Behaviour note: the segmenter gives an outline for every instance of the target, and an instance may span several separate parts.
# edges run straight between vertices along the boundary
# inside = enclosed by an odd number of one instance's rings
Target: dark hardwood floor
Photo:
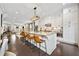
[[[62,43],[61,43],[59,44],[58,44],[56,49],[55,49],[53,53],[52,51],[52,54],[50,56],[79,56],[79,48],[76,46]],[[33,48],[30,48],[30,46],[24,44],[21,40],[17,39],[16,42],[16,50],[17,56],[39,56],[39,49],[35,48],[37,47]],[[40,55],[43,56],[49,56],[49,55],[44,52],[40,50]]]

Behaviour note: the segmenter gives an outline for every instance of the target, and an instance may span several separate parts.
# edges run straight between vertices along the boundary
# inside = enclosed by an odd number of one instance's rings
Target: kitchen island
[[[45,46],[43,42],[41,45],[42,46],[44,46],[42,47],[39,48],[48,54],[49,55],[51,55],[54,50],[55,50],[57,42],[56,32],[28,32],[31,34],[41,35],[43,40],[47,41],[46,42],[46,44],[47,52],[44,48],[42,48]],[[33,40],[31,43],[38,47],[40,46],[37,44],[37,46]]]

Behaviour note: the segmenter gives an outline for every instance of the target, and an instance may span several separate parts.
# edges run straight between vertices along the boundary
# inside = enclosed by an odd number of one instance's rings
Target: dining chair
[[[11,40],[10,41],[12,45],[13,43],[13,46],[16,42],[16,35],[14,34],[11,35]]]
[[[0,56],[4,56],[5,52],[7,49],[8,43],[8,39],[6,37],[5,40],[4,38],[1,46],[0,49]]]
[[[5,35],[2,39],[2,43],[0,47],[0,56],[16,56],[16,54],[10,51],[8,51],[8,46],[9,48],[8,43],[8,39]]]

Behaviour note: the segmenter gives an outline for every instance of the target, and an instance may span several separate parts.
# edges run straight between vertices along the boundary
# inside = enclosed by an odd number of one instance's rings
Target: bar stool
[[[26,38],[26,37],[28,33],[23,31],[19,34],[24,38]]]
[[[30,41],[34,39],[34,35],[32,34],[27,34],[26,39],[30,42],[32,42]]]
[[[25,44],[27,34],[29,33],[23,31],[19,34],[21,35],[21,39],[24,43]]]
[[[34,40],[36,43],[36,47],[38,43],[39,45],[39,50],[41,47],[45,49],[47,53],[46,41],[41,39],[43,38],[39,35],[34,35]],[[45,43],[45,46],[41,46],[41,43]],[[40,49],[39,51],[39,56],[40,54]]]
[[[32,48],[32,44],[33,46],[32,42],[34,39],[34,35],[32,34],[27,34],[26,38],[29,43],[31,49]]]

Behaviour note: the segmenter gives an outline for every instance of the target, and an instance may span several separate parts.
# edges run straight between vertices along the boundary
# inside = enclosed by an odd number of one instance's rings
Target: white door
[[[67,13],[63,13],[63,40],[68,43],[75,43],[75,34],[74,36],[75,32],[75,25],[74,20],[75,22],[75,16],[74,18],[75,14],[75,12],[72,8],[70,9],[66,9],[63,11],[68,10]]]

